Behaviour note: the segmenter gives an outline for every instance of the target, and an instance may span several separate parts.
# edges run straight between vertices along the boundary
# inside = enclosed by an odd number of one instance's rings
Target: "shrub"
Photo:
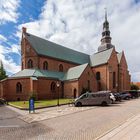
[[[30,98],[34,99],[35,102],[37,99],[37,93],[35,91],[31,91],[29,94],[29,99],[32,99]]]
[[[131,84],[131,90],[139,90],[139,87],[137,85],[133,84]]]

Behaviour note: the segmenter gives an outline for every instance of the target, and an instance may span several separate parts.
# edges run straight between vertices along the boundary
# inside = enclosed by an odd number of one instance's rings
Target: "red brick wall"
[[[130,88],[130,77],[127,64],[124,53],[123,53],[120,63],[119,70],[120,76],[119,74],[120,87],[119,85],[120,89],[118,90],[123,91],[131,89]]]
[[[89,89],[89,90],[93,92],[93,91],[97,91],[97,84],[96,80],[95,75],[92,70],[88,65],[87,67],[84,71],[79,79],[79,95],[80,95],[83,89],[83,88],[87,88],[88,90],[88,80],[90,82]]]
[[[112,54],[108,62],[108,81],[107,79],[108,83],[108,88],[110,91],[117,92],[118,88],[118,60],[117,55],[115,49],[113,49]],[[115,80],[116,78],[115,83],[116,83],[114,89],[113,86],[113,72],[115,72]]]
[[[1,82],[3,88],[2,93],[0,91],[0,95],[4,94],[3,95],[3,99],[4,98],[9,101],[12,100],[12,101],[16,100],[15,101],[19,98],[21,100],[28,100],[29,98],[29,94],[32,94],[30,93],[35,92],[37,95],[37,99],[51,99],[58,98],[58,91],[59,93],[59,97],[62,97],[62,90],[61,84],[60,82],[60,87],[58,89],[56,85],[56,89],[53,93],[51,90],[51,83],[54,82],[56,83],[58,81],[49,79],[42,78],[38,78],[38,80],[33,80],[29,78],[21,78],[17,79],[8,79]],[[16,85],[19,81],[20,82],[22,86],[22,92],[20,93],[16,93]]]
[[[38,61],[38,56],[34,49],[33,49],[29,43],[26,39],[22,39],[21,44],[21,50],[22,48],[21,53],[21,58],[22,60],[21,61],[22,65],[21,63],[22,67],[22,71],[24,69],[28,69],[27,62],[28,64],[28,62],[30,58],[33,62],[33,68],[38,68],[39,62],[38,63],[39,59]]]
[[[68,71],[69,68],[76,66],[76,64],[71,63],[63,61],[60,60],[47,57],[40,56],[39,59],[39,68],[42,69],[43,69],[43,64],[46,60],[48,63],[48,70],[57,71],[59,71],[59,65],[62,64],[63,66],[63,70],[64,72]]]
[[[88,87],[88,79],[90,82],[90,88],[89,90],[93,92],[93,91],[97,91],[97,84],[95,79],[95,75],[94,74],[89,66],[87,66],[87,67],[82,74],[79,79],[78,79],[74,81],[66,81],[64,84],[64,92],[66,97],[74,97],[74,91],[76,88],[76,97],[80,96],[83,89],[83,88],[87,89]]]
[[[108,77],[107,79],[108,72],[107,69],[107,65],[102,65],[97,67],[92,68],[94,74],[96,77],[96,73],[99,72],[100,72],[100,78],[102,78],[98,81],[97,82],[97,90],[99,90],[99,89],[98,85],[100,81],[101,87],[100,91],[101,90],[107,90],[107,83],[106,85],[107,81]]]
[[[39,78],[36,85],[37,86],[36,90],[37,88],[38,98],[39,99],[53,99],[58,98],[58,93],[60,98],[62,95],[62,86],[60,81],[59,84],[60,84],[59,89],[56,85],[55,87],[55,91],[52,92],[51,89],[51,83],[53,82],[57,83],[57,81],[55,80],[47,79],[43,78]]]
[[[20,100],[24,100],[28,99],[30,90],[30,78],[21,78],[19,79],[8,79],[2,82],[3,90],[3,97],[7,100],[17,100],[19,98]],[[19,81],[22,85],[22,92],[20,93],[16,93],[16,85]]]
[[[77,80],[75,81],[66,81],[64,84],[64,97],[69,98],[67,97],[73,98],[74,96],[74,89],[76,89],[76,97],[80,96],[79,95],[79,91],[78,86],[79,88],[78,83],[78,81]]]
[[[100,90],[110,90],[114,92],[115,91],[117,91],[118,75],[118,62],[117,55],[115,49],[113,49],[112,53],[109,59],[107,64],[98,66],[97,67],[93,67],[92,69],[95,75],[96,75],[97,72],[100,72],[101,78],[97,83],[99,84],[100,81],[101,88]],[[113,88],[113,72],[117,73],[116,74],[116,86],[117,87]],[[99,85],[96,87],[98,87],[98,91],[99,89]]]

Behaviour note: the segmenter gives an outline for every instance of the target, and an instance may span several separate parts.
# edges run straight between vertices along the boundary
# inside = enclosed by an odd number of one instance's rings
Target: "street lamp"
[[[60,84],[58,80],[56,84],[56,85],[58,89],[58,95],[57,102],[57,106],[59,106],[59,90]]]

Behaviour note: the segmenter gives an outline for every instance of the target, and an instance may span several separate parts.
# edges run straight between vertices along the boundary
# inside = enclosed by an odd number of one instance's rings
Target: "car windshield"
[[[87,92],[86,94],[83,95],[79,98],[82,99],[89,97],[88,96]]]

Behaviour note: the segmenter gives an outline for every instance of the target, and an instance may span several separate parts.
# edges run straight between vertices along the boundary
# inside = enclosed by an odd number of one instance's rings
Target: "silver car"
[[[106,92],[105,93],[103,92],[99,93],[101,92],[97,92],[89,93],[88,92],[84,94],[79,97],[80,98],[75,99],[75,106],[90,105],[103,105],[104,106],[110,104],[111,102],[110,98],[110,94]]]

